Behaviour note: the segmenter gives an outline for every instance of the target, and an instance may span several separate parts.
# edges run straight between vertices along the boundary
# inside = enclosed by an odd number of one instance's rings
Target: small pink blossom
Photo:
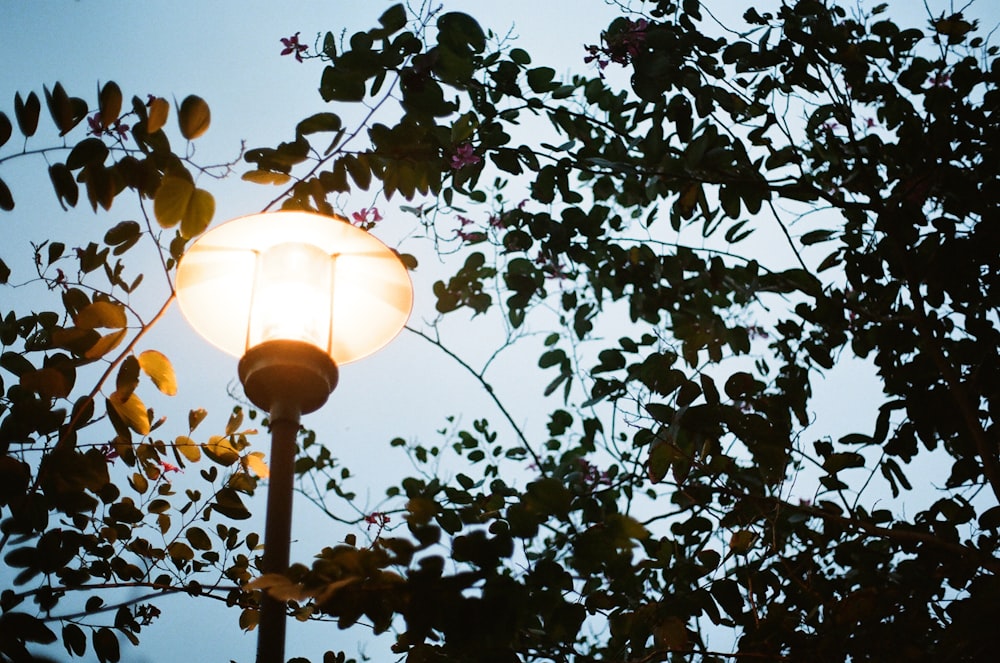
[[[464,143],[456,148],[450,160],[451,168],[457,170],[467,166],[477,164],[481,162],[481,157],[475,154],[473,146],[469,143]]]
[[[936,74],[929,79],[930,86],[935,88],[938,87],[950,87],[950,75],[945,73]]]
[[[279,39],[284,47],[280,54],[283,56],[288,55],[293,55],[298,62],[303,62],[302,53],[308,50],[308,46],[304,45],[299,42],[299,36],[300,32],[297,32],[290,37],[283,38]]]
[[[581,480],[585,487],[592,490],[603,484],[610,486],[612,482],[608,472],[600,470],[584,458],[578,458],[577,462],[579,466],[581,475]]]
[[[383,219],[378,209],[375,206],[363,209],[351,214],[353,224],[365,230],[370,230],[377,223]]]
[[[171,472],[180,472],[181,470],[179,467],[165,461],[160,461],[160,465],[164,473],[165,474]]]
[[[87,118],[88,128],[89,126],[88,134],[99,137],[105,135],[117,134],[117,137],[120,141],[126,139],[130,128],[129,125],[121,123],[120,120],[115,120],[111,128],[106,129],[103,124],[100,111]]]
[[[465,231],[461,229],[456,229],[456,237],[465,242],[474,243],[483,241],[485,237],[484,233],[477,231]]]
[[[119,458],[119,454],[116,447],[113,444],[109,443],[102,446],[100,450],[109,464],[114,463],[115,460]]]
[[[377,526],[381,531],[391,520],[390,516],[383,512],[373,512],[367,515],[366,515],[364,519],[368,526],[368,530],[373,525]]]
[[[642,45],[646,42],[647,32],[649,24],[645,18],[634,21],[628,20],[625,30],[614,34],[602,33],[603,46],[589,45],[585,47],[589,55],[585,56],[584,63],[596,62],[603,78],[603,71],[609,63],[614,62],[620,65],[627,65],[640,53]]]
[[[87,118],[89,129],[88,134],[98,136],[102,135],[104,133],[104,129],[100,112],[98,112]]]

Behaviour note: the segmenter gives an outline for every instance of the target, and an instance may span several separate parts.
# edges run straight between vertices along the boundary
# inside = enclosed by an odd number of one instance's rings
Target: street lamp
[[[197,332],[222,350],[239,358],[238,373],[250,402],[268,412],[271,429],[271,453],[262,572],[283,573],[289,564],[295,443],[301,415],[320,408],[338,383],[338,366],[368,355],[387,344],[404,326],[412,305],[412,288],[407,271],[397,254],[371,235],[340,218],[295,210],[245,216],[229,221],[204,234],[190,246],[177,267],[176,290],[181,312]],[[257,663],[284,663],[286,605],[264,593],[259,620]]]

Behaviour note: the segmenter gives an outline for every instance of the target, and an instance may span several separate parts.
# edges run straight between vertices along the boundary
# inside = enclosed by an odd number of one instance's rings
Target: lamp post
[[[249,401],[270,414],[271,448],[262,573],[281,573],[289,566],[295,445],[301,415],[320,409],[338,383],[338,366],[365,356],[385,345],[403,328],[412,306],[412,288],[407,271],[397,255],[373,236],[338,218],[293,210],[245,216],[223,224],[203,235],[188,248],[177,269],[176,290],[181,312],[197,332],[226,353],[239,357],[238,374]],[[284,663],[286,605],[265,593],[262,599],[258,630],[257,663]]]

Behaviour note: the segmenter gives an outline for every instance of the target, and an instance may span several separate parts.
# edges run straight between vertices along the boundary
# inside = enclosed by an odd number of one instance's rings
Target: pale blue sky
[[[13,96],[60,81],[71,94],[92,98],[99,83],[114,79],[128,95],[151,93],[169,98],[197,94],[208,100],[213,112],[212,128],[197,144],[199,161],[213,163],[234,158],[244,138],[250,147],[273,144],[291,137],[296,121],[325,108],[316,91],[321,64],[280,57],[280,38],[300,31],[302,43],[311,44],[318,33],[369,28],[390,2],[375,0],[297,0],[281,3],[258,0],[153,0],[0,0],[0,108],[12,116]],[[470,378],[423,341],[405,333],[381,353],[343,370],[341,385],[327,406],[305,422],[338,447],[336,453],[360,476],[354,487],[362,494],[367,479],[373,504],[379,500],[382,487],[407,469],[395,461],[387,465],[389,438],[410,432],[430,439],[448,414],[486,414],[502,429],[500,417]],[[582,44],[595,42],[614,10],[600,0],[513,0],[505,2],[446,0],[447,8],[467,11],[500,34],[512,28],[519,45],[558,71],[587,71]],[[137,651],[125,648],[124,660],[163,663],[181,661],[252,660],[256,635],[240,633],[234,611],[178,596],[163,602],[165,617],[143,634],[144,645]],[[231,405],[224,392],[235,377],[235,361],[197,340],[175,314],[149,338],[148,347],[160,348],[176,361],[182,388],[176,403],[156,403],[163,412],[214,403],[213,416],[223,420]],[[63,214],[53,198],[41,159],[0,164],[0,176],[10,183],[19,206],[13,215],[2,217],[4,238],[0,251],[3,258],[29,238],[45,239],[52,227],[87,238],[98,238],[89,209]],[[512,404],[516,420],[538,428],[544,405],[533,393],[526,403],[523,364],[534,364],[535,344],[499,362],[492,379],[499,393]],[[291,625],[288,653],[318,660],[326,649],[354,650],[365,629],[340,632],[335,625]],[[836,425],[851,427],[851,417],[871,420],[872,392],[833,379],[817,381],[817,400],[845,414]],[[223,184],[206,183],[217,196],[217,221],[259,210],[273,191],[235,181]],[[300,558],[343,538],[346,530],[320,517],[299,500],[294,533],[300,540]],[[498,336],[485,320],[464,328],[452,326],[454,346],[487,356]],[[436,270],[430,257],[416,277],[418,300],[414,324],[431,315],[429,284]],[[994,25],[1000,18],[996,2],[977,3]],[[387,660],[387,642],[369,647],[375,660]],[[919,5],[907,0],[893,3],[895,9]],[[357,207],[371,203],[370,193]],[[17,137],[0,154],[8,154]]]

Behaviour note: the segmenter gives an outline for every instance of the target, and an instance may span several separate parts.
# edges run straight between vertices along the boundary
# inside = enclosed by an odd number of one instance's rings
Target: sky
[[[259,0],[166,1],[99,0],[0,0],[0,109],[12,117],[13,95],[61,82],[70,94],[88,97],[105,81],[116,80],[127,96],[152,94],[179,100],[192,93],[204,97],[212,108],[212,128],[196,144],[199,163],[232,161],[244,140],[249,148],[291,139],[296,121],[327,108],[316,92],[322,64],[280,56],[280,38],[299,33],[301,42],[311,45],[327,29],[337,35],[371,27],[389,2],[377,0],[298,0],[278,3]],[[378,354],[342,369],[340,385],[327,406],[305,420],[358,477],[352,486],[376,508],[384,485],[408,471],[405,458],[388,450],[388,440],[398,435],[431,443],[449,415],[457,415],[463,426],[471,426],[471,417],[485,414],[506,434],[510,433],[478,383],[439,350],[406,331]],[[506,0],[445,0],[446,8],[468,12],[499,34],[509,34],[541,64],[585,73],[583,44],[595,42],[601,29],[617,11],[600,0]],[[234,611],[179,597],[162,602],[166,617],[144,632],[142,648],[125,651],[125,661],[252,660],[256,636],[239,631]],[[209,407],[212,422],[224,422],[232,403],[225,391],[235,388],[236,361],[197,339],[175,310],[146,340],[146,346],[164,351],[177,365],[181,391],[176,403],[156,402],[155,407],[180,418],[193,404]],[[64,215],[51,193],[41,157],[32,162],[0,163],[0,176],[9,184],[20,207],[5,218],[0,256],[10,263],[14,247],[46,238],[53,230],[88,241],[96,236],[97,220],[86,208]],[[845,364],[836,374],[816,382],[816,401],[836,415],[827,434],[835,436],[868,426],[880,395],[865,365]],[[525,397],[525,362],[533,366],[541,340],[537,338],[499,356],[488,377],[519,423],[541,431],[543,413],[557,404]],[[290,624],[288,654],[320,659],[326,649],[354,650],[363,633],[339,631],[335,625]],[[447,325],[445,341],[475,365],[481,365],[502,339],[495,320],[487,318]],[[298,500],[293,535],[300,558],[341,539],[349,531]],[[217,201],[216,222],[261,210],[274,191],[233,179],[223,183],[207,182]],[[414,276],[417,299],[411,324],[419,328],[434,316],[429,284],[445,272],[429,255]],[[378,204],[388,219],[375,232],[392,244],[404,234],[392,223],[391,208],[370,193],[346,202],[349,211]],[[1000,10],[981,2],[985,23],[1000,21]],[[769,249],[771,264],[792,260],[779,249]],[[368,648],[381,661],[384,643]]]

